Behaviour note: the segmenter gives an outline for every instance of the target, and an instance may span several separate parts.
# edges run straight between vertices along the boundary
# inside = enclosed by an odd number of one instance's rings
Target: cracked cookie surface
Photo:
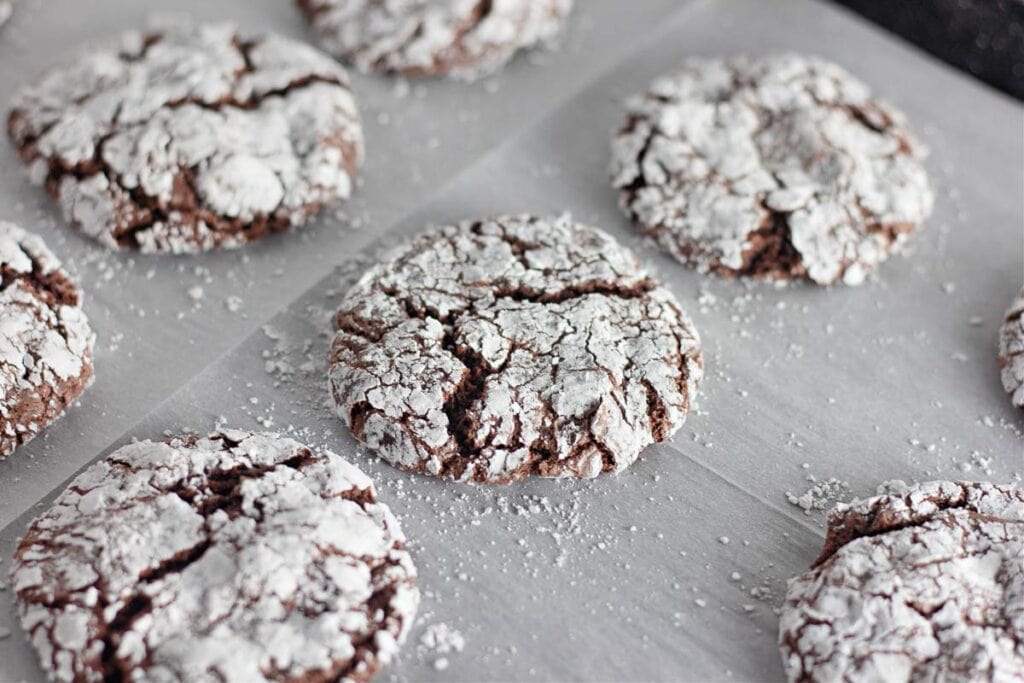
[[[62,415],[64,411],[91,383],[93,372],[91,357],[95,338],[80,304],[79,292],[57,259],[40,238],[11,223],[0,222],[0,459],[8,455]]]
[[[802,279],[825,285],[839,281],[856,285],[903,243],[931,212],[933,196],[919,150],[901,113],[872,97],[867,87],[835,64],[814,57],[786,54],[761,58],[691,59],[677,72],[654,80],[646,93],[629,99],[626,121],[613,137],[611,175],[623,210],[640,229],[681,262],[725,276],[743,275],[783,281]]]
[[[237,245],[301,224],[324,207],[349,196],[363,155],[363,137],[359,118],[345,72],[332,58],[308,46],[273,34],[242,37],[233,26],[178,23],[123,35],[119,43],[87,49],[73,61],[51,70],[15,97],[7,128],[35,183],[42,184],[60,205],[68,222],[110,248],[181,254]]]
[[[983,483],[937,482],[909,486],[894,481],[880,496],[838,505],[830,515],[825,548],[810,572],[790,581],[780,625],[780,645],[789,681],[928,681],[1021,680],[1024,676],[1024,492],[1018,487]]]
[[[429,232],[390,252],[347,293],[336,318],[337,331],[330,351],[329,382],[337,412],[356,437],[389,463],[407,470],[464,481],[502,483],[532,475],[555,477],[590,477],[624,470],[648,444],[667,440],[683,423],[703,374],[700,342],[696,330],[671,293],[651,278],[631,252],[604,232],[576,224],[566,217],[540,218],[524,215],[465,222]]]
[[[1007,312],[999,333],[998,365],[1000,369],[1002,384],[1009,395],[1014,406],[1024,409],[1024,287],[1020,292]]]
[[[471,80],[498,70],[519,50],[550,42],[558,35],[572,7],[572,0],[296,0],[317,33],[324,48],[364,72],[378,71],[409,76],[447,75]]]
[[[203,438],[188,435],[164,443],[140,442],[123,447],[81,474],[31,526],[16,550],[12,578],[23,626],[49,675],[60,681],[329,681],[366,681],[394,656],[412,622],[419,601],[414,568],[397,521],[386,505],[378,502],[370,478],[332,452],[316,453],[296,442],[271,435],[225,430]]]

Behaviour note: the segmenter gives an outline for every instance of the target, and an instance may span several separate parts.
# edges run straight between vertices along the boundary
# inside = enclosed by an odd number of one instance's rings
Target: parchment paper
[[[32,503],[91,458],[131,439],[225,425],[276,430],[348,456],[372,475],[409,535],[426,599],[402,658],[382,675],[383,680],[780,680],[776,612],[787,578],[804,570],[822,546],[822,518],[788,502],[820,480],[868,496],[884,480],[973,479],[1019,481],[1023,469],[1021,422],[1000,385],[993,355],[1001,315],[1024,279],[1024,236],[1021,106],[903,45],[845,12],[811,0],[701,0],[675,5],[581,1],[579,44],[538,67],[520,61],[500,79],[498,92],[431,83],[424,98],[394,96],[387,81],[360,79],[361,92],[377,90],[381,109],[413,126],[464,106],[506,123],[464,127],[448,118],[432,151],[403,146],[371,171],[362,194],[374,219],[358,230],[340,228],[328,218],[309,231],[239,254],[199,260],[214,279],[194,312],[184,290],[196,282],[192,261],[136,259],[98,290],[110,312],[103,326],[132,325],[135,355],[121,371],[117,352],[97,368],[122,382],[96,387],[38,446],[0,466],[0,511],[19,518],[0,534],[0,556],[7,558],[33,513]],[[361,451],[328,409],[323,371],[333,309],[345,287],[377,251],[435,223],[504,211],[565,212],[628,241],[649,261],[694,317],[705,343],[708,370],[697,409],[673,443],[651,448],[625,475],[588,482],[533,481],[501,488],[463,486],[399,473]],[[785,287],[719,280],[688,271],[637,238],[607,185],[608,134],[622,119],[622,99],[689,55],[782,49],[812,51],[844,64],[904,111],[932,153],[928,163],[938,194],[935,213],[906,255],[892,260],[861,288]],[[14,633],[0,642],[0,680],[39,679],[32,650],[22,637],[9,600],[0,600],[0,627]],[[467,641],[462,652],[438,653],[419,642],[425,627],[440,622],[460,631]],[[221,305],[225,279],[244,300],[241,323]],[[0,196],[32,196],[4,170]],[[403,175],[417,158],[424,178],[409,195]],[[94,253],[71,236],[58,246]],[[294,29],[289,10],[268,13]],[[304,289],[279,315],[268,314]]]

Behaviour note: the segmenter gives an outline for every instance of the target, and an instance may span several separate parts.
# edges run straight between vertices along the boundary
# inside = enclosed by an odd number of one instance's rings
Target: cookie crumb
[[[788,502],[792,505],[799,507],[808,515],[813,511],[822,511],[829,507],[835,502],[840,500],[849,494],[850,488],[848,483],[833,477],[818,483],[812,475],[808,475],[811,486],[803,493],[798,495],[789,492],[785,494]]]

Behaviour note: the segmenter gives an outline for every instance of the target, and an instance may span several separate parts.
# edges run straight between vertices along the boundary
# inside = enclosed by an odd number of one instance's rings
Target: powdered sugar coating
[[[7,125],[34,182],[45,185],[72,224],[109,247],[180,253],[235,246],[302,223],[322,207],[348,197],[364,151],[361,125],[344,70],[333,59],[308,46],[273,34],[245,38],[229,24],[201,25],[174,22],[147,33],[126,33],[117,45],[93,47],[17,94]]]
[[[337,411],[356,436],[391,464],[408,470],[465,481],[501,483],[533,474],[554,477],[590,477],[624,470],[648,444],[666,440],[681,426],[702,377],[701,348],[696,331],[671,294],[648,276],[633,254],[603,232],[574,223],[568,218],[538,218],[522,215],[461,223],[428,233],[389,253],[348,292],[339,310],[330,359],[329,380]]]
[[[780,644],[789,681],[1007,681],[1024,679],[1024,492],[1018,487],[976,483],[934,482],[907,487],[900,483],[878,497],[838,505],[831,514],[825,550],[811,571],[790,581],[780,625]]]
[[[611,171],[613,186],[620,191],[620,205],[641,229],[682,262],[724,275],[742,274],[781,280],[804,278],[823,285],[839,281],[855,285],[900,246],[931,212],[933,196],[919,151],[901,113],[872,97],[867,87],[838,66],[816,57],[787,54],[759,58],[689,59],[678,72],[654,80],[647,93],[629,99],[627,121],[613,138]]]
[[[0,222],[0,458],[8,455],[61,415],[69,404],[81,394],[92,379],[91,356],[95,338],[80,304],[78,291],[57,259],[40,238],[11,223]]]
[[[1001,373],[1002,383],[1006,391],[1010,394],[1013,405],[1019,408],[1024,408],[1024,287],[1020,292],[1007,312],[999,334],[999,344],[998,363]]]
[[[572,7],[572,0],[296,0],[318,34],[325,49],[364,72],[380,71],[411,76],[446,75],[471,80],[500,69],[520,49],[551,42],[559,33]]]
[[[315,454],[297,442],[271,435],[225,430],[205,438],[184,437],[164,443],[140,442],[119,449],[78,476],[47,512],[34,522],[16,550],[12,579],[23,624],[48,674],[57,680],[211,681],[246,682],[263,680],[366,681],[394,656],[413,620],[420,596],[413,583],[416,573],[397,522],[387,507],[378,502],[370,478],[332,452]]]

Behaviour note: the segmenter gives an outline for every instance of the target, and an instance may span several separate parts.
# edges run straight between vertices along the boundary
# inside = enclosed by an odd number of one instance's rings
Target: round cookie
[[[498,70],[519,50],[550,42],[557,36],[572,7],[572,0],[399,0],[296,0],[317,33],[324,48],[364,72],[375,71],[413,76],[445,75],[471,80]]]
[[[895,481],[881,496],[837,506],[830,515],[825,549],[808,573],[791,580],[781,616],[780,647],[789,681],[922,681],[1019,680],[1024,678],[1024,492],[1018,487],[980,483],[934,482],[910,486]]]
[[[1001,379],[1004,387],[1011,398],[1013,405],[1019,408],[1024,408],[1024,289],[1022,289],[1007,312],[1004,322],[1000,329],[998,363],[1001,373]]]
[[[785,54],[762,58],[690,59],[679,72],[656,79],[645,94],[629,99],[627,119],[613,138],[611,172],[613,186],[619,190],[621,207],[640,229],[681,262],[725,276],[744,275],[783,281],[802,279],[825,285],[838,281],[855,285],[898,248],[930,213],[934,199],[919,151],[902,114],[872,97],[867,87],[838,66],[816,57]]]
[[[533,475],[550,477],[590,477],[624,470],[648,444],[667,440],[682,425],[703,374],[699,336],[671,293],[650,277],[632,253],[603,232],[574,223],[568,217],[540,218],[522,215],[461,223],[428,233],[390,252],[346,294],[336,318],[337,331],[329,357],[329,382],[336,409],[355,436],[391,464],[410,471],[474,482],[503,483]]]
[[[92,354],[95,336],[81,307],[79,292],[57,259],[40,238],[10,223],[0,221],[0,458],[7,456],[63,414],[64,410],[88,387],[93,377]]]
[[[45,513],[34,521],[16,549],[12,579],[22,623],[48,675],[57,680],[217,681],[366,681],[393,657],[412,623],[420,597],[414,583],[416,573],[397,522],[387,506],[378,502],[371,479],[332,452],[315,453],[290,439],[238,431],[221,431],[205,438],[187,436],[160,443],[145,441],[125,446],[80,474]]]
[[[110,248],[182,253],[237,246],[302,223],[321,208],[349,196],[364,152],[361,125],[345,71],[330,57],[299,42],[271,34],[247,38],[227,24],[195,26],[183,23],[124,35],[118,44],[95,47],[48,73],[16,96],[8,121],[8,130],[35,183],[44,185],[72,224]]]

